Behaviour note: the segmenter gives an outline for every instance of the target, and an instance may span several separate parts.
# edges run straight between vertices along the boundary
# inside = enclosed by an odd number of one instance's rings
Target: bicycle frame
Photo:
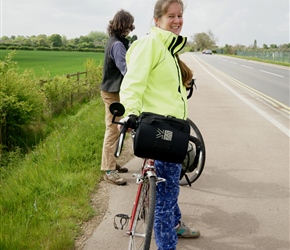
[[[133,174],[134,177],[137,177],[136,183],[138,184],[137,194],[136,195],[133,207],[132,212],[130,219],[129,229],[127,233],[128,235],[132,235],[132,231],[133,225],[135,218],[142,189],[144,180],[145,180],[147,174],[149,178],[151,176],[156,176],[154,165],[154,160],[148,159],[144,159],[142,170],[141,174]]]
[[[123,214],[119,214],[115,216],[114,223],[116,229],[123,229],[127,225],[129,220],[129,228],[127,233],[130,238],[129,243],[129,250],[134,250],[139,249],[146,250],[150,249],[151,237],[152,236],[154,219],[156,199],[156,185],[160,182],[167,181],[163,178],[157,178],[154,165],[154,160],[150,159],[144,159],[141,169],[141,172],[133,175],[136,179],[136,183],[138,184],[138,187],[132,210],[131,216]],[[116,217],[120,217],[120,227],[118,227],[115,221]]]

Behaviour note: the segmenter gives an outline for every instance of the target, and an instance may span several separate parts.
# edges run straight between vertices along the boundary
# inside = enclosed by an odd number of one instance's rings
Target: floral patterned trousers
[[[180,173],[182,168],[181,164],[172,163],[157,161],[156,159],[155,165],[157,176],[165,179],[167,181],[158,183],[156,190],[156,207],[155,211],[154,232],[157,246],[159,250],[175,250],[178,240],[175,228],[178,224],[181,218],[181,213],[178,204],[178,197],[180,189],[179,183]]]

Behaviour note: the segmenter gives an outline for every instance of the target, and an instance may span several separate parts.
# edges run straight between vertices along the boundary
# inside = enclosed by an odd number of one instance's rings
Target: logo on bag
[[[170,141],[172,141],[173,133],[172,131],[167,130],[157,129],[157,131],[156,138],[159,139]]]

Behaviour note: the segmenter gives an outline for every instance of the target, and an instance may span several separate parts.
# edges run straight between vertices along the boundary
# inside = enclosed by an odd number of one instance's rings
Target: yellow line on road
[[[290,132],[289,125],[285,126],[270,115],[254,104],[235,90],[226,83],[220,79],[206,68],[206,66],[211,68],[215,70],[214,68],[209,65],[205,64],[203,65],[193,56],[191,57],[210,75],[215,79],[223,86],[226,88],[247,105],[254,110],[272,124],[282,132],[288,136],[289,138],[290,136]],[[256,94],[261,92],[252,91],[252,88],[246,88],[246,90],[248,90],[253,93],[260,96],[260,97],[264,97],[262,95]],[[283,112],[288,113],[290,112],[286,110],[282,110]],[[234,83],[239,83],[239,81],[235,80]],[[239,84],[239,86],[240,86],[244,88],[245,87]],[[267,98],[266,101],[270,101]]]
[[[206,65],[208,67],[209,67],[217,73],[230,80],[234,83],[245,89],[254,94],[258,96],[262,99],[269,103],[275,108],[286,113],[286,114],[290,115],[290,107],[265,94],[264,94],[257,90],[243,83],[232,77],[217,69],[211,65],[205,62],[198,58],[199,61]],[[197,57],[195,57],[196,58],[197,60]]]

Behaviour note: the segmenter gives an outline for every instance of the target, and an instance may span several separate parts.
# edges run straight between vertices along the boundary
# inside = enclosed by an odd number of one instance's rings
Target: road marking
[[[266,71],[262,70],[258,70],[264,73],[270,74],[275,76],[282,77],[283,79],[284,76],[273,73]]]
[[[251,69],[255,69],[254,68],[246,65],[240,65],[243,67]]]
[[[282,132],[288,136],[289,138],[290,136],[290,130],[279,122],[273,118],[265,112],[256,106],[248,100],[233,89],[225,83],[219,79],[215,76],[209,71],[199,62],[197,60],[192,54],[191,57],[210,75],[231,92],[242,101],[258,113],[271,123]],[[208,64],[208,65],[212,67],[212,66]]]
[[[233,62],[231,60],[231,63],[236,65],[237,64],[239,63]]]

